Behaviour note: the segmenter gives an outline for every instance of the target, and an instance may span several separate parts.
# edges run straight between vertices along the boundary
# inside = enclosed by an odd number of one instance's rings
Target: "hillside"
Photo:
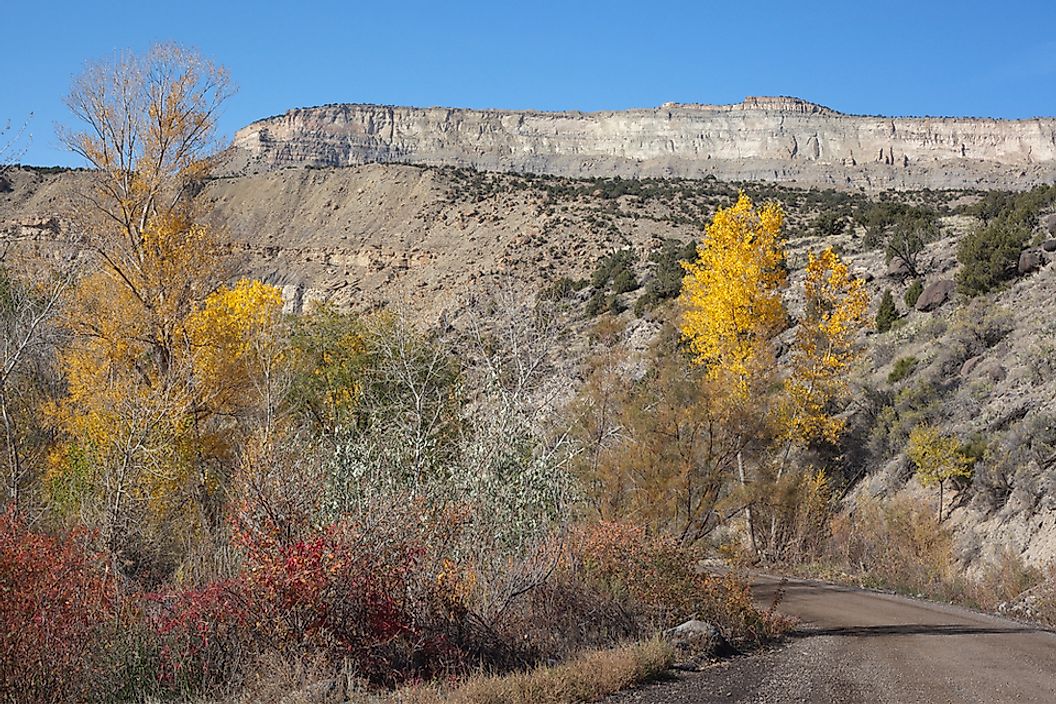
[[[358,312],[393,306],[426,326],[477,314],[476,304],[505,286],[528,298],[550,290],[569,298],[569,326],[578,332],[577,342],[563,355],[567,399],[583,378],[579,363],[602,348],[586,334],[598,319],[611,317],[621,330],[614,344],[626,352],[630,371],[660,331],[661,321],[673,316],[659,269],[675,262],[672,243],[698,239],[711,213],[732,201],[739,186],[758,199],[778,199],[790,214],[786,230],[793,285],[800,280],[807,249],[832,245],[841,249],[854,270],[868,279],[874,312],[884,290],[891,289],[902,316],[891,332],[869,335],[866,365],[860,372],[841,472],[845,480],[867,493],[889,495],[903,491],[927,497],[911,478],[903,446],[911,423],[926,417],[994,447],[994,461],[977,470],[974,491],[965,493],[949,519],[958,530],[959,554],[967,564],[981,564],[1008,546],[1032,564],[1043,565],[1056,556],[1056,525],[1049,517],[1056,506],[1056,438],[1050,437],[1056,412],[1055,331],[1045,312],[1056,291],[1056,267],[1046,265],[1054,256],[1042,249],[1041,268],[993,294],[970,301],[955,293],[939,297],[935,309],[923,312],[901,302],[912,279],[888,265],[870,230],[883,225],[884,217],[905,206],[923,206],[935,216],[939,234],[919,257],[923,281],[939,289],[956,275],[956,243],[979,222],[964,209],[980,196],[970,192],[899,192],[877,196],[703,180],[577,179],[481,172],[463,169],[372,164],[346,168],[288,169],[209,181],[197,197],[239,264],[240,272],[282,286],[288,308],[324,300]],[[56,213],[68,212],[81,172],[14,171],[11,191],[0,196],[0,221],[17,251],[48,255],[64,228]],[[641,286],[624,294],[596,291],[588,284],[603,256],[629,250],[628,266]],[[897,380],[890,375],[900,359],[911,371]],[[1036,240],[1056,235],[1038,229]],[[843,223],[833,229],[825,213]]]
[[[481,110],[360,105],[332,105],[299,109],[252,123],[237,132],[227,168],[238,173],[268,171],[289,166],[346,166],[377,162],[446,166],[579,177],[713,177],[729,181],[777,181],[809,186],[868,189],[1025,188],[1056,178],[1056,118],[1005,120],[976,118],[851,116],[796,98],[754,97],[733,105],[666,104],[657,108],[593,113]]]

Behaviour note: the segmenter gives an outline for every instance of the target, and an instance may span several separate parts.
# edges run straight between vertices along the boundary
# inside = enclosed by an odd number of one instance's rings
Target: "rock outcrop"
[[[718,178],[724,180],[786,181],[805,185],[871,188],[1022,188],[1056,180],[1056,117],[1021,120],[849,116],[799,99],[761,97],[730,105],[665,104],[659,108],[587,113],[424,108],[350,104],[298,109],[253,123],[237,132],[228,165],[235,172],[261,172],[292,165],[343,166],[377,162],[397,162],[573,176]]]
[[[955,290],[955,282],[951,279],[941,279],[930,283],[924,288],[917,300],[915,306],[916,310],[922,312],[930,312],[935,310],[947,302]]]

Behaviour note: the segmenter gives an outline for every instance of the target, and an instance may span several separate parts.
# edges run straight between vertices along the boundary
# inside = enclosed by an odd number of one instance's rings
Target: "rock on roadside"
[[[722,635],[718,628],[709,622],[694,619],[685,622],[664,632],[664,637],[674,646],[678,662],[677,666],[681,669],[697,669],[704,664],[717,658],[728,657],[739,653]]]

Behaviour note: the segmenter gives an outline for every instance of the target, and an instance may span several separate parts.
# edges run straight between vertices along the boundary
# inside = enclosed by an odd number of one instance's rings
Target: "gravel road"
[[[789,580],[779,610],[799,618],[802,623],[786,644],[764,653],[734,659],[701,672],[680,674],[670,680],[616,696],[611,701],[621,704],[759,703],[850,704],[994,704],[1007,702],[1056,704],[1056,635],[1050,631],[949,606],[875,592],[806,581]],[[769,603],[780,582],[772,577],[758,577],[754,588],[759,602]]]

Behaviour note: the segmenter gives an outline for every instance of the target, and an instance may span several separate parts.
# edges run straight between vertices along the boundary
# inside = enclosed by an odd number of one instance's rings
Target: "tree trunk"
[[[754,555],[758,555],[758,550],[755,533],[753,517],[751,507],[751,502],[748,502],[745,507],[745,514],[748,530],[751,549]],[[739,477],[742,487],[746,486],[746,482],[742,452],[738,450],[737,457],[737,462]]]
[[[944,481],[940,480],[939,483],[939,491],[938,514],[938,522],[941,523],[943,519],[943,512],[944,490]]]

